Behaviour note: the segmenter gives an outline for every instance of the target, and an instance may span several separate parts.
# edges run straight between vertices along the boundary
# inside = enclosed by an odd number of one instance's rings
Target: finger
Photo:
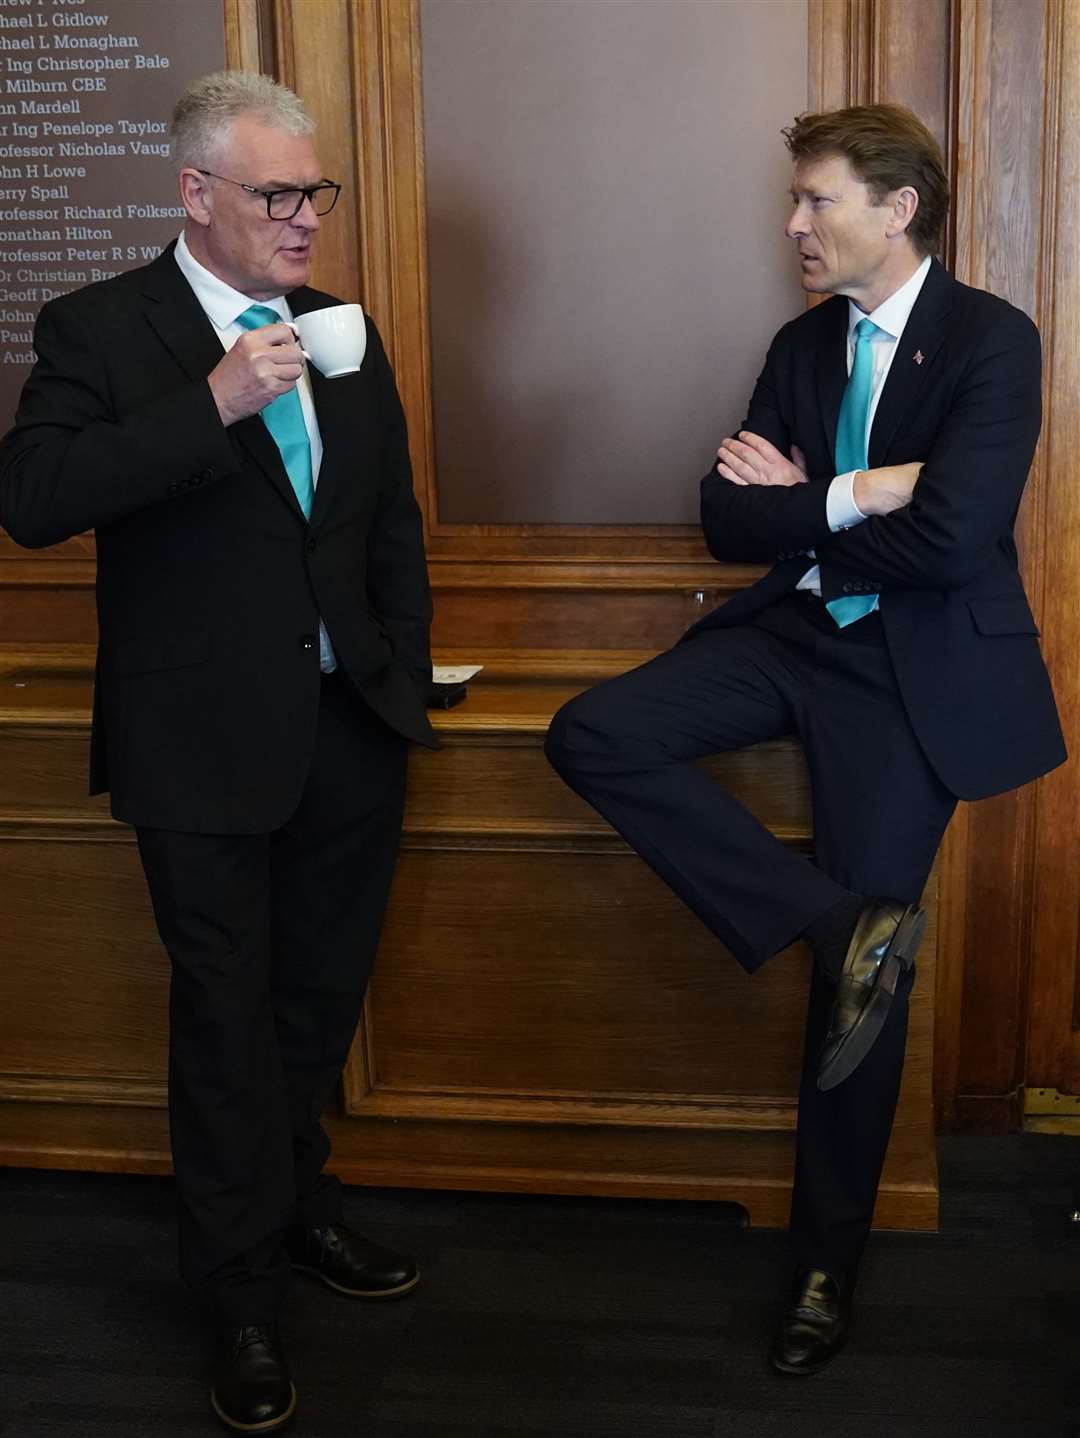
[[[783,457],[778,449],[767,440],[749,431],[740,431],[739,437],[749,448],[769,461],[773,461]]]
[[[295,323],[291,321],[284,321],[295,338],[298,347],[305,360],[310,362],[311,358],[310,354],[302,348],[301,338],[299,330]]]
[[[805,477],[807,473],[807,465],[804,453],[798,445],[793,443],[791,446],[791,457],[793,462]]]
[[[748,481],[737,476],[728,466],[723,463],[719,463],[717,467],[718,473],[723,477],[731,482],[744,487],[748,486]]]
[[[269,353],[268,357],[275,366],[287,366],[294,365],[302,370],[304,353],[299,347],[293,344],[288,346],[282,345],[275,346]]]
[[[736,467],[740,466],[750,474],[757,475],[763,475],[765,467],[761,457],[756,451],[735,439],[728,439],[724,444],[721,451],[726,461]]]
[[[720,451],[720,461],[734,472],[736,476],[746,482],[757,482],[759,478],[752,465],[747,464],[742,458],[731,449],[726,446]]]
[[[764,483],[772,482],[771,470],[773,462],[756,450],[738,440],[729,440],[728,444],[731,454],[742,468],[740,472],[753,482]]]

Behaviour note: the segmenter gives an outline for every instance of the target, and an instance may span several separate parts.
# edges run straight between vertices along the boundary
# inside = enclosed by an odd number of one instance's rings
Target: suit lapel
[[[222,357],[222,347],[214,329],[173,257],[174,245],[170,245],[148,269],[143,295],[146,318],[174,358],[192,381],[204,380]],[[276,444],[259,415],[254,415],[231,426],[228,432],[265,474],[300,521],[306,523]]]
[[[822,324],[816,359],[818,397],[830,463],[834,460],[838,417],[847,378],[848,303],[846,299],[838,299],[823,306]]]
[[[935,369],[934,360],[946,336],[946,319],[951,309],[953,280],[939,263],[934,260],[899,340],[877,408],[870,434],[868,462],[871,467],[884,464],[890,447],[903,420],[929,382]]]

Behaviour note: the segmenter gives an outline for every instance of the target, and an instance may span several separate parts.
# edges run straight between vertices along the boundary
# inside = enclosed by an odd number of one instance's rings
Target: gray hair
[[[260,73],[237,71],[219,71],[194,80],[178,99],[173,113],[170,131],[172,163],[178,172],[184,168],[207,168],[215,163],[233,122],[242,115],[252,115],[293,135],[311,134],[317,126],[301,100],[293,91]]]

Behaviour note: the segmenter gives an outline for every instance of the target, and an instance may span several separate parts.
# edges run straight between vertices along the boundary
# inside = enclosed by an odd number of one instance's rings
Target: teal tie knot
[[[855,346],[851,370],[844,393],[838,418],[835,452],[836,474],[843,474],[868,468],[868,424],[872,395],[873,365],[873,337],[882,332],[869,318],[862,318],[855,327]],[[827,602],[826,607],[839,627],[845,627],[868,614],[878,606],[878,596],[847,597]]]
[[[262,410],[261,417],[275,441],[298,502],[306,519],[310,517],[314,495],[310,443],[299,393],[296,387],[276,397]],[[276,323],[284,323],[281,316],[267,305],[251,304],[235,321],[248,331]]]
[[[253,304],[237,317],[237,322],[248,330],[259,328],[272,323],[282,322],[281,316],[268,306]]]

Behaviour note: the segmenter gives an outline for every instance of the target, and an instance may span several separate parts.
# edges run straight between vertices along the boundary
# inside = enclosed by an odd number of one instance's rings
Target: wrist
[[[851,492],[852,502],[863,517],[869,517],[876,513],[873,501],[873,488],[868,482],[867,471],[859,470],[854,473]]]
[[[223,426],[227,427],[233,423],[237,416],[233,415],[226,400],[224,392],[215,382],[215,378],[212,373],[206,381]]]

